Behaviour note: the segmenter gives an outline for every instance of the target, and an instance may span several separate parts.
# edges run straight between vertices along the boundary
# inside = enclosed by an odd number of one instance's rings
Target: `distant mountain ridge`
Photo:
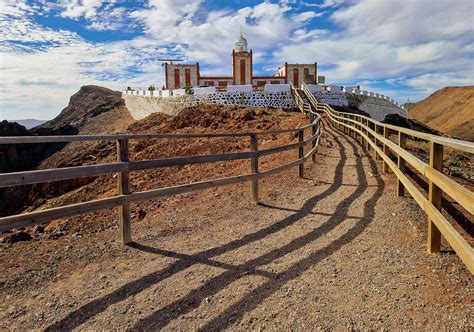
[[[465,140],[474,141],[474,86],[462,86],[458,87],[446,87],[437,91],[425,99],[415,104],[410,111],[410,115],[415,119],[420,121],[432,128],[449,135]]]
[[[31,129],[32,128],[40,125],[48,121],[48,120],[29,119],[24,119],[20,120],[6,120],[9,122],[15,122],[23,126],[27,129]]]

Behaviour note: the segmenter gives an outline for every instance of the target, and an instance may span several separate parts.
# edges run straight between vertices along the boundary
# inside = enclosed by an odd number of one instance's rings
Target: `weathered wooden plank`
[[[303,159],[304,159],[305,162],[307,159],[307,158],[314,156],[319,146],[320,136],[319,136],[316,141],[316,143],[314,147],[305,155]]]
[[[174,195],[198,191],[212,188],[244,182],[251,181],[260,177],[261,173],[259,174],[249,174],[236,176],[213,180],[192,183],[188,184],[169,187],[163,188],[140,192],[135,192],[131,194],[131,202],[137,202],[144,201],[158,198],[159,197]]]
[[[3,231],[15,228],[24,227],[28,227],[45,222],[53,220],[97,211],[116,207],[125,203],[129,200],[129,197],[123,195],[109,198],[96,200],[59,207],[38,211],[15,215],[0,218],[0,231]]]
[[[131,228],[131,210],[129,201],[125,203],[118,207],[118,217],[119,238],[123,244],[132,243]],[[117,141],[117,158],[119,162],[129,162],[129,143],[128,139],[122,139]],[[118,181],[118,187],[120,195],[130,195],[130,184],[129,171],[119,173]]]
[[[319,122],[311,127],[311,131],[312,135],[310,138],[312,146],[312,150],[313,149],[315,148],[317,143],[317,138],[315,137],[319,137]],[[314,113],[312,116],[312,123],[316,123],[315,122],[316,115]],[[312,156],[312,160],[314,163],[316,159],[314,153]],[[313,139],[314,138],[316,139]]]
[[[258,157],[258,152],[237,152],[239,153],[218,154],[183,157],[178,157],[158,159],[138,161],[130,161],[130,170],[140,170],[152,168],[168,167],[175,166],[188,165],[202,163],[217,162],[251,158]]]
[[[257,155],[261,157],[269,155],[286,151],[295,149],[305,145],[306,142],[297,142],[299,143],[294,143],[275,147],[264,149],[259,151]]]
[[[41,143],[69,142],[80,141],[115,141],[123,139],[135,140],[146,139],[181,139],[204,138],[240,137],[245,137],[253,134],[264,135],[271,135],[296,132],[302,129],[307,129],[311,127],[311,123],[302,127],[258,132],[225,133],[197,133],[175,134],[126,134],[104,135],[77,135],[55,136],[14,136],[0,137],[0,144],[18,144]]]
[[[40,143],[68,142],[81,141],[114,141],[122,139],[136,140],[143,139],[180,139],[203,138],[239,137],[249,136],[252,133],[195,133],[193,134],[129,134],[107,135],[81,135],[59,136],[18,136],[0,137],[0,144],[17,144]],[[293,130],[297,131],[298,129]]]
[[[430,141],[444,146],[448,146],[458,150],[474,154],[474,143],[466,141],[455,139],[444,137],[432,135],[431,137],[430,135]]]
[[[50,182],[96,176],[107,174],[128,171],[128,163],[124,162],[119,162],[117,163],[93,165],[79,166],[41,170],[19,172],[5,173],[0,174],[0,188],[40,183]]]
[[[424,175],[430,180],[446,194],[452,198],[467,210],[469,213],[474,214],[474,193],[470,191],[466,188],[461,185],[433,167],[426,166]]]
[[[259,173],[259,177],[260,179],[277,174],[281,172],[285,171],[300,165],[306,161],[303,159],[298,159],[283,165],[270,169],[267,170]]]
[[[302,159],[304,157],[304,131],[302,130],[301,129],[298,133],[298,140],[300,144],[303,144],[302,146],[298,148],[298,153],[299,159]],[[302,178],[304,177],[304,165],[303,163],[299,165],[299,177]]]
[[[296,132],[300,130],[305,130],[311,127],[311,124],[309,124],[299,127],[290,129],[274,130],[267,131],[261,132],[256,132],[253,134],[262,135],[276,135],[286,133],[292,133]],[[254,133],[249,133],[249,135],[252,134]]]

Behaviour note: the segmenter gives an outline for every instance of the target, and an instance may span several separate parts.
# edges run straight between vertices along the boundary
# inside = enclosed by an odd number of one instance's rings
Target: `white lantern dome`
[[[239,38],[235,41],[235,48],[236,52],[247,52],[248,48],[248,44],[246,39],[241,33]]]

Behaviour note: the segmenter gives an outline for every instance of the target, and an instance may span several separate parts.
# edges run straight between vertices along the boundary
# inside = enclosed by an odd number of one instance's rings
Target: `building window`
[[[204,85],[210,86],[214,86],[214,81],[206,81],[205,80]]]
[[[308,68],[304,68],[304,79],[305,83],[306,83],[310,84],[315,83],[314,75],[310,75],[309,73],[309,69]]]
[[[227,85],[227,81],[219,81],[218,84],[219,87],[226,87]]]
[[[271,83],[272,84],[280,84],[280,81],[276,80],[272,80]]]

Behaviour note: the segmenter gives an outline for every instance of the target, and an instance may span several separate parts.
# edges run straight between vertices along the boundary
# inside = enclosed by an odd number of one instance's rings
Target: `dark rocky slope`
[[[103,113],[108,112],[116,108],[124,105],[124,101],[121,98],[121,93],[99,86],[90,85],[81,87],[79,91],[71,97],[67,107],[63,109],[59,115],[53,119],[32,129],[32,133],[39,135],[63,135],[78,134],[85,125],[95,117]]]
[[[103,87],[90,85],[81,87],[79,91],[71,97],[68,105],[56,118],[28,131],[26,128],[15,123],[0,122],[0,136],[60,135],[93,134],[103,134],[123,131],[133,120],[125,107],[120,93]],[[92,143],[73,143],[67,144],[59,143],[51,144],[24,144],[0,146],[0,172],[16,172],[39,168],[37,169],[64,167],[82,164],[83,158],[79,158],[82,162],[75,162],[75,156],[83,154]],[[8,215],[21,212],[28,206],[34,206],[42,203],[45,198],[52,197],[74,189],[92,180],[90,178],[76,181],[63,181],[45,184],[0,189],[0,216]],[[94,162],[93,156],[89,156],[90,162]]]

